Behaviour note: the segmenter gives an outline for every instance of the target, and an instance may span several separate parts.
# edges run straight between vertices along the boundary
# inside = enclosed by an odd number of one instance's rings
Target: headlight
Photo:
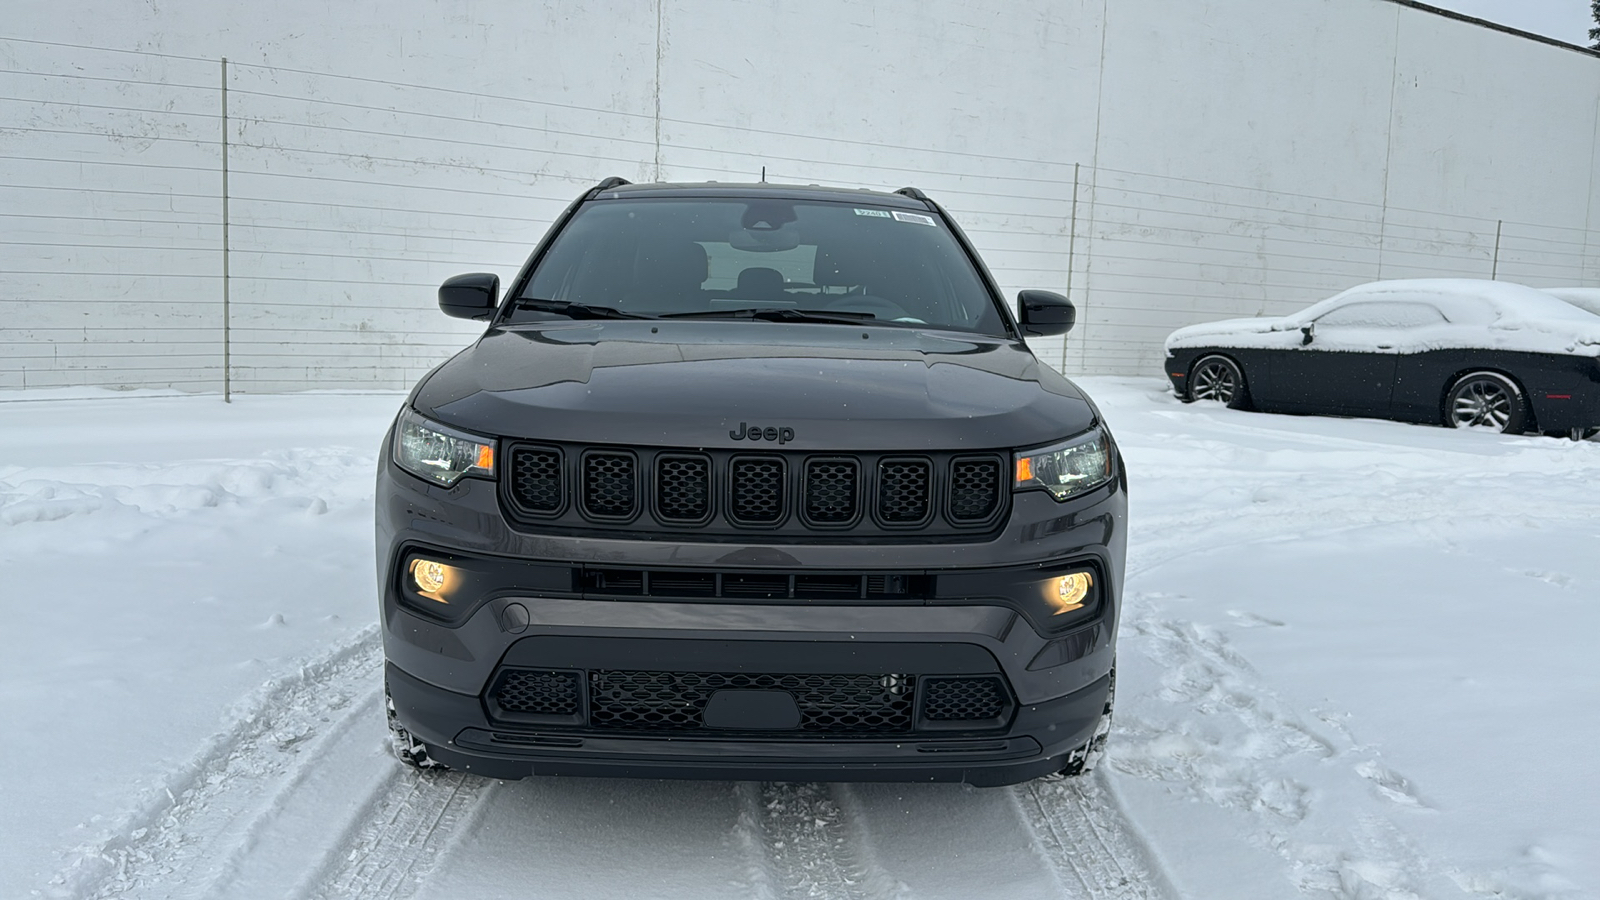
[[[393,457],[398,466],[410,473],[445,486],[453,485],[464,475],[493,477],[495,473],[495,443],[490,439],[466,434],[431,421],[408,409],[401,414],[396,427]]]
[[[1112,449],[1108,435],[1099,427],[1055,446],[1015,453],[1014,489],[1037,487],[1045,488],[1058,502],[1088,491],[1109,482],[1114,475]]]

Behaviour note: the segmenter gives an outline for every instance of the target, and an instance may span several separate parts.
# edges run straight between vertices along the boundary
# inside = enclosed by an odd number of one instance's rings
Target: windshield
[[[931,214],[861,204],[770,199],[662,199],[599,200],[582,206],[540,262],[520,300],[554,301],[648,316],[739,314],[740,310],[767,309],[828,312],[835,317],[762,316],[765,321],[856,321],[1006,334],[997,306],[951,232]],[[513,322],[552,318],[552,305],[522,303],[512,314]]]

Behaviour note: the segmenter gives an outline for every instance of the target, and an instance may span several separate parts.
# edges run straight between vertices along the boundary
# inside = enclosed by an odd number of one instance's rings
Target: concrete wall
[[[222,386],[221,56],[229,57],[229,381],[243,391],[405,386],[475,333],[433,308],[433,287],[455,272],[488,269],[509,278],[555,213],[584,187],[610,173],[638,180],[771,180],[928,189],[961,220],[1010,294],[1027,286],[1067,291],[1081,308],[1080,329],[1036,348],[1070,373],[1159,374],[1161,339],[1175,326],[1227,316],[1284,313],[1361,281],[1418,275],[1498,276],[1531,284],[1600,283],[1593,230],[1600,58],[1383,0],[1077,0],[982,5],[958,0],[755,0],[557,3],[445,2],[112,5],[68,18],[43,0],[15,0],[10,39],[0,41],[0,389],[95,384],[215,390]]]

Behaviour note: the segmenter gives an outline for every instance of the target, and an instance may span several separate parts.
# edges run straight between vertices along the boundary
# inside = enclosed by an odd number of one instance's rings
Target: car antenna
[[[761,169],[760,183],[766,184],[766,167],[763,165]]]

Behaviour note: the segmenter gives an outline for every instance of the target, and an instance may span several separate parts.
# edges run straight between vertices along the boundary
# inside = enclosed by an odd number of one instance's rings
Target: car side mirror
[[[1301,327],[1302,337],[1301,346],[1310,345],[1313,341],[1315,327],[1315,323],[1307,323]]]
[[[498,306],[499,276],[487,273],[473,273],[455,276],[445,281],[438,290],[438,304],[444,313],[452,317],[476,320],[484,320],[492,316]]]
[[[1064,334],[1071,330],[1076,322],[1076,310],[1071,301],[1057,293],[1041,290],[1022,290],[1018,295],[1021,328],[1026,336],[1046,336]]]

